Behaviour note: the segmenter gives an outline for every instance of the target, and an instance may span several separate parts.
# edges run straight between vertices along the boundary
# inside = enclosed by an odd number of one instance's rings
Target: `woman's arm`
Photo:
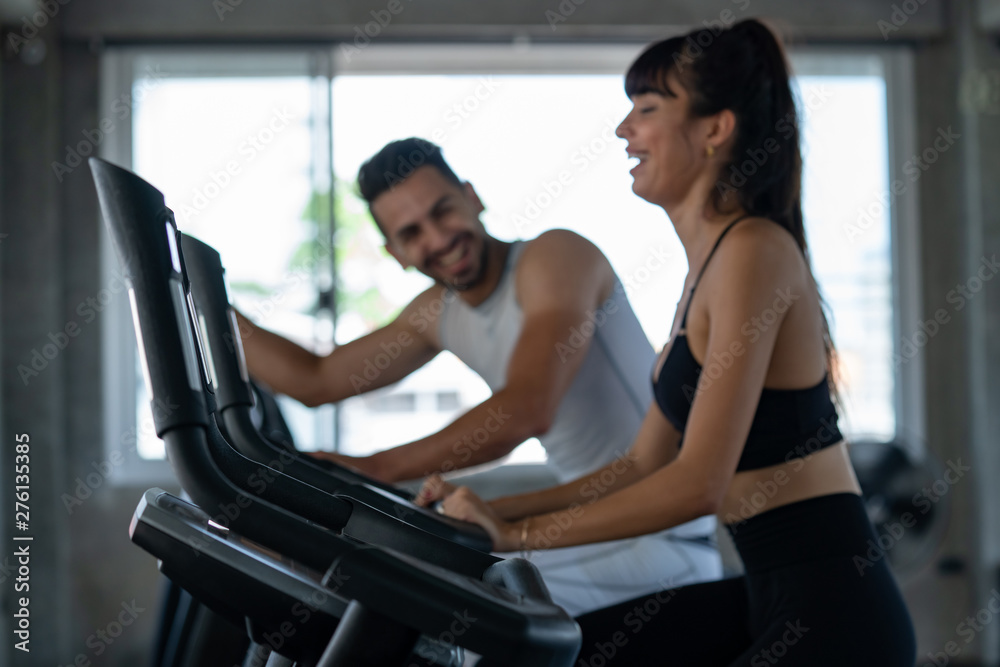
[[[497,516],[507,521],[595,502],[606,495],[631,485],[676,458],[680,434],[665,418],[653,403],[648,410],[630,450],[601,468],[570,482],[538,491],[498,498],[487,502]],[[440,475],[433,475],[425,481],[417,498],[417,503],[425,506],[442,499],[454,492],[458,488],[442,479]]]
[[[490,535],[496,551],[514,551],[520,549],[544,549],[620,539],[654,532],[677,525],[714,512],[715,505],[707,499],[705,491],[710,485],[699,480],[690,466],[681,462],[680,458],[650,475],[589,505],[574,504],[566,509],[530,517],[514,522],[502,520],[491,507],[478,498],[466,487],[459,488],[442,502],[445,514],[482,525]]]
[[[685,444],[675,460],[629,486],[616,491],[587,506],[531,517],[520,523],[508,523],[467,490],[459,489],[442,504],[449,515],[483,524],[501,549],[520,549],[522,534],[528,548],[549,548],[625,538],[662,530],[716,511],[732,479],[755,412],[783,316],[778,312],[775,319],[768,314],[780,290],[799,290],[802,274],[784,247],[775,248],[770,234],[738,234],[738,228],[721,248],[715,261],[726,269],[711,283],[701,282],[706,295],[709,328],[702,375],[695,393],[685,433]],[[771,320],[766,330],[755,328],[752,340],[744,333],[747,322]],[[725,359],[727,364],[712,364],[712,360]]]
[[[653,403],[648,410],[634,442],[628,452],[601,468],[568,483],[535,492],[503,497],[492,500],[488,503],[499,516],[507,521],[568,508],[572,506],[590,504],[609,494],[632,485],[673,460],[677,454],[680,434],[665,418],[660,410]]]

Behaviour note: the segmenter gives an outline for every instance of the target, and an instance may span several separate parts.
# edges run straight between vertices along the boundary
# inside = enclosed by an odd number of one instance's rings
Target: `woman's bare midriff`
[[[860,494],[860,488],[849,459],[846,442],[842,442],[820,450],[804,458],[798,458],[770,467],[735,473],[717,515],[720,521],[725,524],[736,523],[766,511],[801,500],[835,493],[848,492]]]

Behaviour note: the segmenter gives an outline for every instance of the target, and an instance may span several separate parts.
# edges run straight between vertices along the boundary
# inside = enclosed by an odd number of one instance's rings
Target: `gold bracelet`
[[[528,550],[527,545],[527,541],[529,528],[529,524],[531,517],[527,517],[522,522],[522,526],[520,538],[520,550],[523,557],[527,558]]]

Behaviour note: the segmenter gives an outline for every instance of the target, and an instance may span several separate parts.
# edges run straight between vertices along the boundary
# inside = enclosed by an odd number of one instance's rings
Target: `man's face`
[[[485,209],[470,184],[459,186],[448,180],[433,166],[422,166],[408,177],[377,197],[371,204],[371,210],[386,236],[386,248],[404,268],[412,266],[433,279],[459,290],[471,288],[482,278],[485,268],[486,233],[478,216]]]

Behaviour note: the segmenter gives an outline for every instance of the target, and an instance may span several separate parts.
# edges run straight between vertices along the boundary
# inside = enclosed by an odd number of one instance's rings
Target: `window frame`
[[[793,70],[807,64],[807,71],[796,70],[796,74],[838,74],[845,58],[877,58],[886,86],[888,184],[903,178],[902,166],[917,150],[913,53],[910,47],[873,46],[869,47],[810,47],[795,49],[793,56]],[[895,359],[901,354],[900,344],[906,335],[918,329],[923,311],[921,303],[923,288],[921,269],[919,182],[894,198],[890,207],[890,286],[892,297],[892,351]],[[893,364],[893,400],[896,417],[895,438],[918,458],[923,456],[926,446],[925,362],[924,349],[920,348],[905,364]]]
[[[134,92],[133,85],[144,66],[153,61],[169,59],[172,63],[163,76],[211,77],[216,76],[321,76],[330,81],[330,50],[325,48],[264,47],[251,49],[244,47],[163,47],[122,46],[106,48],[100,63],[99,112],[105,118],[113,114],[113,103]],[[134,439],[144,425],[137,423],[136,376],[137,351],[130,307],[127,298],[113,300],[106,310],[102,338],[102,386],[105,457],[123,455],[124,461],[117,474],[109,478],[110,483],[121,486],[171,483],[174,475],[167,460],[145,459],[136,454]],[[98,156],[130,170],[133,165],[133,148],[132,105],[129,104],[130,117],[98,147]],[[107,228],[102,224],[100,228],[100,262],[102,283],[106,284],[120,268]],[[326,137],[327,159],[330,155],[329,129],[322,129],[318,134]]]
[[[112,102],[132,89],[138,67],[151,59],[170,58],[173,62],[169,73],[203,76],[257,76],[297,74],[326,77],[329,84],[338,75],[379,74],[621,74],[642,45],[626,43],[602,44],[514,44],[373,44],[359,56],[347,58],[341,44],[318,47],[158,47],[132,46],[108,47],[101,60],[100,113],[110,115]],[[909,47],[798,47],[791,50],[792,69],[799,75],[836,74],[852,63],[878,62],[886,84],[888,183],[901,177],[901,166],[916,149],[916,130],[913,55]],[[121,452],[126,434],[136,431],[135,347],[128,301],[122,297],[109,304],[102,333],[102,386],[105,453]],[[889,210],[893,353],[897,355],[905,332],[914,331],[922,319],[918,198],[919,182],[895,198]],[[925,356],[922,348],[904,364],[894,364],[893,376],[896,435],[918,455],[923,451],[925,440]],[[165,483],[173,478],[167,462],[126,456],[126,463],[111,481],[117,484]],[[128,168],[132,166],[132,125],[129,121],[107,136],[98,151],[100,156]],[[102,224],[100,236],[102,282],[107,283],[119,268],[108,233]],[[333,165],[332,126],[325,131],[329,165]],[[455,48],[466,49],[462,58],[455,58]],[[307,71],[300,69],[303,62],[309,63]]]

